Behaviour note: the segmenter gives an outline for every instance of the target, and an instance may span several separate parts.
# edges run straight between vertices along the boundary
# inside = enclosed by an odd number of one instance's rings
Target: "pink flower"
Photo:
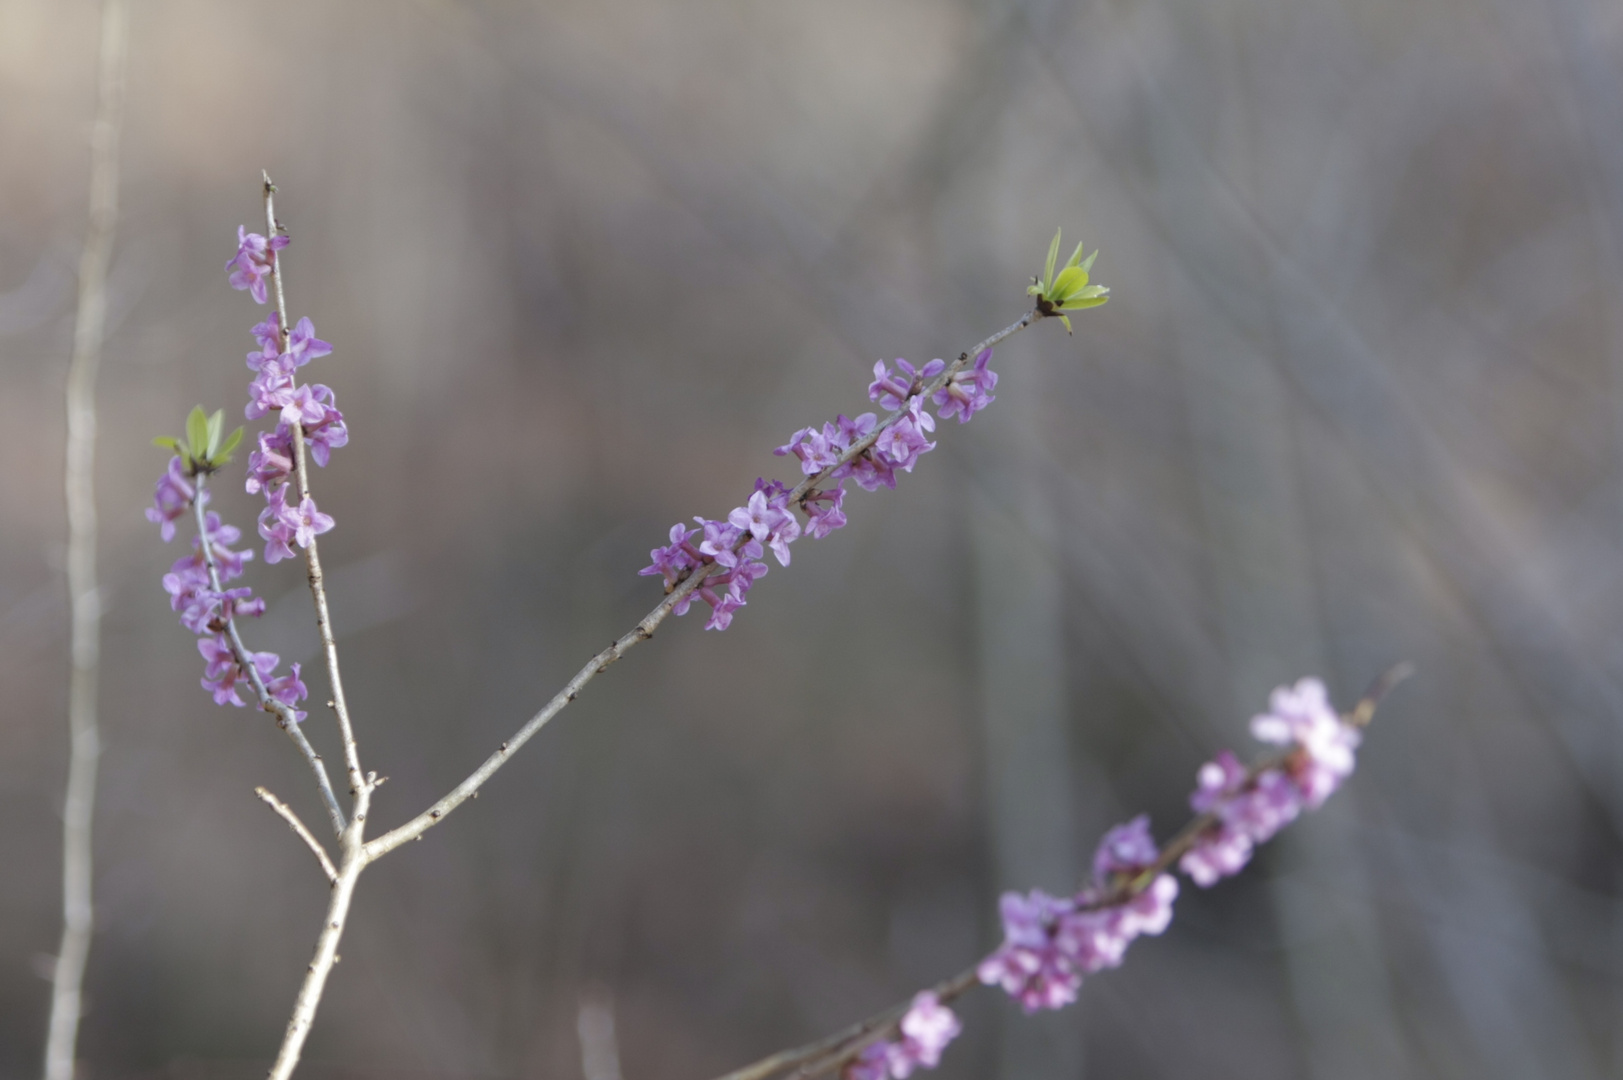
[[[960,423],[965,423],[976,413],[994,401],[991,391],[997,386],[998,376],[987,367],[992,354],[992,349],[987,349],[978,354],[972,367],[955,373],[944,386],[933,394],[931,400],[938,406],[940,418],[947,419],[956,415]]]
[[[189,511],[195,492],[183,467],[182,459],[178,455],[171,458],[165,473],[155,485],[154,506],[146,509],[145,515],[149,521],[160,525],[162,539],[168,543],[175,535],[175,521]]]
[[[290,242],[286,236],[275,236],[268,240],[260,234],[246,232],[244,227],[239,226],[239,246],[236,254],[225,266],[232,271],[229,281],[234,290],[248,290],[258,304],[267,304],[267,287],[265,279],[273,270],[275,253]]]
[[[900,1022],[900,1040],[886,1044],[889,1073],[898,1080],[904,1080],[917,1068],[933,1068],[938,1065],[944,1049],[961,1031],[960,1022],[952,1010],[940,1003],[937,995],[930,991],[923,991],[916,995],[909,1009]]]
[[[1302,792],[1307,808],[1316,810],[1354,769],[1356,764],[1355,752],[1361,737],[1357,729],[1343,723],[1329,702],[1324,684],[1316,678],[1304,678],[1293,687],[1278,687],[1271,696],[1269,712],[1256,716],[1251,723],[1253,735],[1261,741],[1284,745],[1294,745],[1299,752],[1287,763],[1287,772]]]

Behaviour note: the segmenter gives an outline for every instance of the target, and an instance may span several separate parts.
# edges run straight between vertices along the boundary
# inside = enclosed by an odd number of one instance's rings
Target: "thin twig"
[[[802,1046],[781,1051],[717,1078],[721,1080],[763,1080],[784,1073],[787,1080],[806,1080],[841,1067],[873,1043],[895,1036],[911,1004],[911,997],[828,1036]],[[1080,909],[1093,910],[1122,904],[1138,896],[1191,849],[1202,832],[1218,821],[1215,812],[1198,815],[1163,846],[1156,863]],[[1368,725],[1381,701],[1390,690],[1413,673],[1413,666],[1405,662],[1395,665],[1374,682],[1359,701],[1341,717],[1343,722],[1358,729]],[[947,1003],[979,984],[976,964],[931,988],[940,1002]],[[1262,758],[1247,771],[1247,783],[1265,771],[1283,766],[1291,751]]]
[[[315,752],[289,708],[271,696],[261,675],[252,661],[253,655],[244,644],[235,620],[232,616],[225,621],[227,638],[239,668],[248,675],[255,697],[261,708],[275,718],[279,726],[292,740],[310,765],[330,817],[336,835],[342,836],[347,823],[320,755]],[[216,558],[208,538],[204,508],[204,494],[207,478],[205,473],[199,472],[195,479],[195,493],[193,504],[201,550],[209,575],[211,588],[217,593],[224,592]]]
[[[710,564],[695,571],[673,587],[664,600],[628,632],[593,657],[554,697],[455,789],[413,819],[366,844],[367,858],[374,859],[420,836],[473,795],[511,756],[575,698],[589,682],[641,641],[650,639],[675,606],[700,586],[705,578],[718,571],[719,564]],[[835,464],[804,480],[789,493],[787,504],[795,504],[842,465],[849,463],[874,445],[881,433],[900,418],[905,410],[895,410],[876,425],[874,430],[843,453]],[[1043,317],[1035,311],[996,333],[960,356],[919,393],[926,399],[975,357]]]
[[[118,151],[123,109],[127,22],[126,0],[105,0],[101,13],[97,113],[92,133],[89,221],[79,266],[79,289],[72,355],[66,385],[67,439],[64,483],[67,508],[67,580],[71,611],[71,651],[68,714],[71,742],[63,816],[63,929],[53,971],[51,1004],[44,1064],[44,1080],[73,1080],[83,981],[93,929],[92,832],[96,778],[100,749],[97,713],[100,603],[96,564],[97,524],[93,478],[97,419],[95,393],[106,323],[106,277],[117,219]]]
[[[361,788],[366,782],[358,756],[358,750],[345,698],[316,538],[311,536],[306,552],[308,580],[316,610],[318,631],[324,653],[332,697],[331,702],[341,734],[352,799],[358,801]],[[309,470],[305,437],[302,423],[291,423],[296,482],[301,502],[310,497]],[[282,268],[283,252],[272,252],[271,263],[280,328],[282,351],[286,351],[291,330],[285,295]],[[280,227],[275,217],[274,200],[275,187],[267,173],[263,172],[263,193],[267,227],[267,239],[276,237]]]
[[[261,785],[255,789],[255,794],[285,820],[293,831],[309,848],[318,860],[330,883],[335,883],[338,877],[338,872],[324,848],[309,831],[293,810]]]

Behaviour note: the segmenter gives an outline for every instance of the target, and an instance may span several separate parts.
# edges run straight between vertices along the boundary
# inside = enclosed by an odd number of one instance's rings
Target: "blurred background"
[[[214,707],[158,579],[180,552],[141,517],[165,458],[148,444],[198,403],[238,414],[257,306],[225,283],[237,225],[261,223],[260,168],[280,184],[289,304],[336,347],[314,377],[333,386],[353,437],[314,484],[339,526],[322,543],[364,762],[390,778],[373,809],[378,831],[404,820],[463,777],[585,661],[660,599],[639,569],[675,520],[725,514],[761,475],[794,478],[770,451],[798,427],[860,410],[875,359],[949,357],[1019,317],[1054,226],[1095,248],[1109,306],[1020,334],[998,352],[999,400],[890,492],[851,494],[848,528],[770,572],[728,634],[677,619],[590,690],[454,818],[366,874],[302,1074],[322,1078],[550,1077],[697,1080],[821,1035],[957,971],[996,944],[1000,890],[1075,887],[1103,830],[1141,811],[1169,836],[1201,762],[1223,746],[1252,752],[1245,725],[1275,685],[1317,672],[1345,704],[1395,659],[1419,666],[1378,717],[1352,784],[1220,888],[1184,890],[1174,923],[1059,1013],[1027,1020],[1001,994],[972,994],[941,1077],[1623,1077],[1623,7],[1594,0],[941,0],[220,3],[156,0],[134,5],[97,473],[104,599],[97,917],[80,1051],[89,1080],[257,1078],[275,1050],[326,900],[311,858],[251,793],[264,783],[320,826],[307,771],[263,714]],[[0,1076],[37,1076],[59,916],[60,802],[67,761],[62,395],[87,194],[99,6],[89,0],[2,0],[0,28]],[[255,561],[246,580],[272,602],[248,643],[308,663],[316,645],[301,571]],[[216,506],[246,528],[259,509],[231,478]],[[319,707],[306,727],[331,758],[338,746]]]

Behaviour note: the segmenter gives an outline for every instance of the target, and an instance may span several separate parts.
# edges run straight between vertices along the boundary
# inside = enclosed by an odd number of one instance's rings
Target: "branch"
[[[267,1080],[289,1080],[296,1067],[322,997],[326,980],[339,960],[337,949],[342,936],[357,880],[369,861],[361,841],[371,795],[377,784],[374,776],[368,776],[356,790],[353,823],[340,837],[340,868],[333,880],[329,905],[307,974],[299,992],[284,1038]]]
[[[306,550],[308,580],[316,610],[318,631],[324,653],[332,696],[329,706],[334,710],[341,735],[352,800],[358,800],[361,789],[367,782],[361,767],[341,678],[336,643],[332,632],[330,615],[316,538],[312,535]],[[303,425],[295,422],[291,425],[297,486],[301,501],[310,497],[309,471]],[[275,252],[271,262],[283,353],[287,350],[290,327],[282,273],[282,252]],[[263,175],[263,189],[268,238],[275,237],[280,229],[274,211],[275,187],[266,171]]]
[[[71,743],[63,815],[63,930],[55,962],[44,1066],[45,1080],[73,1080],[83,978],[93,930],[92,833],[96,776],[100,749],[97,715],[100,604],[96,565],[97,523],[93,479],[97,419],[95,393],[106,323],[106,277],[117,218],[118,150],[124,99],[127,11],[124,0],[105,0],[101,16],[97,114],[92,134],[89,221],[79,267],[79,290],[72,355],[66,385],[67,438],[64,483],[67,508],[67,580],[71,612],[71,652],[68,711]]]
[[[695,591],[706,578],[721,568],[713,563],[694,571],[674,586],[663,601],[629,631],[596,655],[540,710],[456,788],[412,820],[369,842],[365,848],[367,859],[375,859],[422,835],[474,794],[521,747],[575,698],[588,683],[638,643],[650,639],[678,602]],[[901,408],[888,414],[872,431],[843,452],[837,462],[813,476],[805,478],[791,492],[786,502],[794,505],[841,466],[857,458],[876,443],[880,434],[907,411]],[[1035,310],[963,353],[919,393],[925,401],[976,356],[1044,317]]]
[[[225,623],[228,640],[239,668],[247,674],[261,709],[271,714],[296,745],[311,767],[330,817],[336,835],[342,835],[347,824],[343,811],[338,802],[320,755],[316,753],[289,709],[270,695],[257,668],[252,662],[252,655],[243,642],[235,620],[232,616]],[[224,592],[216,558],[209,541],[204,511],[204,494],[208,475],[200,470],[195,478],[196,489],[193,504],[201,549],[209,574],[211,588],[217,593]]]
[[[339,875],[324,848],[308,830],[292,809],[261,785],[255,789],[255,794],[287,822],[294,833],[302,839],[316,857],[331,884],[336,882]]]
[[[854,1059],[866,1046],[898,1035],[900,1022],[912,1004],[912,997],[821,1039],[773,1054],[716,1079],[721,1080],[761,1080],[787,1073],[786,1080],[807,1080],[838,1068]],[[1197,815],[1163,847],[1157,860],[1151,866],[1087,906],[1087,911],[1124,904],[1144,892],[1158,876],[1170,870],[1193,846],[1203,831],[1219,821],[1214,812]],[[1343,723],[1359,729],[1368,725],[1381,701],[1390,690],[1413,673],[1413,666],[1407,663],[1396,664],[1375,681],[1351,710],[1341,715]],[[976,964],[931,988],[942,1004],[948,1003],[979,984]],[[1247,772],[1248,783],[1266,770],[1281,768],[1292,751],[1260,758]]]

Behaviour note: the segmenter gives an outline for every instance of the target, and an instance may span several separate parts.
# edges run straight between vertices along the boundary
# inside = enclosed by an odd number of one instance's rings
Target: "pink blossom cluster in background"
[[[916,995],[899,1024],[899,1039],[879,1041],[866,1047],[844,1070],[847,1080],[905,1080],[917,1068],[934,1068],[939,1062],[944,1049],[962,1030],[955,1012],[940,1002],[936,994],[929,990]]]
[[[1095,853],[1093,882],[1072,898],[1060,898],[1035,889],[1025,896],[1012,892],[1003,895],[1000,906],[1006,941],[979,965],[977,974],[983,983],[1000,986],[1030,1012],[1061,1007],[1075,1000],[1085,974],[1120,965],[1129,944],[1141,934],[1161,934],[1170,922],[1179,883],[1169,874],[1158,874],[1147,887],[1116,904],[1105,901],[1154,865],[1160,853],[1150,833],[1147,814],[1109,830]]]
[[[251,330],[258,347],[247,355],[247,367],[253,372],[245,414],[250,420],[278,414],[275,432],[258,434],[258,449],[249,454],[246,491],[263,494],[267,504],[257,520],[267,563],[293,557],[293,546],[308,547],[314,537],[331,529],[335,522],[308,497],[290,501],[295,454],[292,425],[301,425],[309,456],[321,467],[329,463],[331,450],[348,444],[348,430],[330,387],[297,382],[296,372],[311,360],[332,353],[331,345],[316,337],[311,319],[301,317],[284,344],[279,313],[273,312]],[[201,636],[198,644],[206,665],[203,684],[220,704],[245,705],[237,692],[237,683],[251,680],[247,664],[265,681],[267,692],[300,721],[306,714],[293,707],[307,696],[298,664],[291,665],[291,675],[273,676],[280,659],[275,654],[243,652],[240,663],[228,636],[230,620],[238,615],[261,615],[265,604],[245,587],[219,592],[213,590],[204,552],[205,539],[218,564],[222,583],[240,576],[251,551],[237,552],[227,547],[241,537],[238,529],[207,513],[205,535],[193,539],[194,554],[176,562],[163,581],[184,626]],[[268,302],[267,278],[273,273],[277,252],[288,244],[286,236],[265,237],[239,228],[238,252],[227,264],[233,288],[247,290],[260,305]],[[184,459],[176,455],[157,484],[153,506],[145,511],[166,542],[174,538],[176,521],[190,510],[197,491]]]
[[[1085,975],[1121,964],[1126,948],[1138,935],[1162,933],[1170,922],[1179,883],[1168,873],[1158,873],[1147,883],[1142,880],[1161,858],[1144,814],[1107,832],[1096,853],[1091,884],[1073,897],[1052,897],[1037,889],[1027,894],[1007,893],[1000,900],[1005,942],[978,966],[981,982],[1002,987],[1029,1012],[1060,1007],[1074,1001]],[[1197,835],[1178,865],[1203,887],[1244,867],[1254,849],[1307,809],[1317,809],[1353,770],[1360,733],[1335,713],[1321,680],[1307,678],[1272,692],[1269,711],[1254,718],[1250,727],[1258,739],[1288,748],[1281,762],[1252,771],[1226,750],[1201,768],[1191,806],[1215,819]]]
[[[1251,731],[1257,739],[1290,748],[1282,765],[1249,773],[1228,750],[1201,767],[1190,803],[1197,812],[1215,814],[1216,821],[1200,833],[1193,848],[1181,858],[1180,867],[1202,888],[1245,867],[1255,846],[1266,841],[1306,809],[1317,809],[1353,770],[1361,732],[1340,720],[1320,679],[1304,678],[1292,687],[1278,687],[1271,696],[1269,711],[1252,718]]]
[[[683,616],[697,596],[712,608],[706,629],[726,629],[755,581],[768,571],[763,557],[768,547],[783,566],[790,564],[789,545],[804,533],[820,539],[846,524],[843,481],[848,478],[865,490],[896,487],[896,470],[911,472],[920,457],[936,447],[926,436],[935,429],[936,419],[924,410],[924,387],[946,370],[946,362],[936,358],[919,370],[900,358],[894,370],[882,360],[875,364],[869,399],[901,415],[881,431],[873,444],[849,460],[841,461],[855,445],[874,433],[880,421],[873,412],[797,431],[774,454],[799,458],[803,475],[813,478],[828,469],[833,488],[808,490],[796,503],[808,519],[803,527],[790,504],[791,488],[778,481],[758,480],[755,493],[724,520],[695,519],[700,527],[672,526],[669,545],[651,550],[652,564],[639,571],[642,576],[662,576],[668,592],[693,571],[714,563],[722,568],[677,602],[672,613]],[[955,416],[961,424],[992,402],[998,375],[987,368],[993,352],[988,348],[929,396],[942,420]]]

